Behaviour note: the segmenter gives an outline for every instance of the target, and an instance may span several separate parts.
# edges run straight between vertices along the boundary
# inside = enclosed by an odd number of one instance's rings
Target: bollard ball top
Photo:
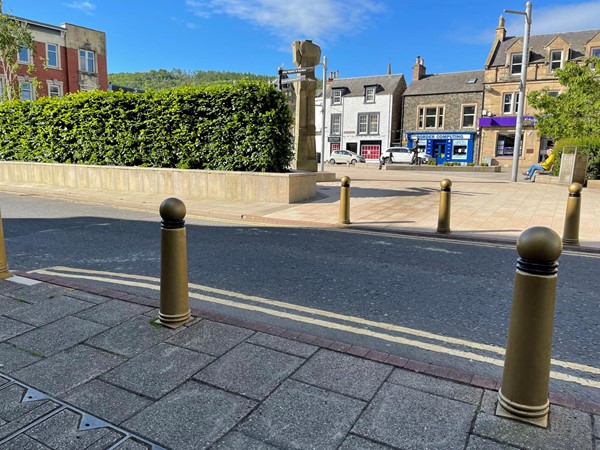
[[[579,183],[575,182],[571,184],[570,185],[568,189],[570,194],[579,194],[582,192],[583,186]]]
[[[351,180],[349,176],[345,176],[341,178],[341,185],[345,187],[351,186],[350,185]]]
[[[186,208],[184,203],[179,199],[172,197],[164,200],[161,204],[159,210],[161,216],[163,220],[170,221],[176,221],[183,220],[186,214]]]
[[[449,179],[443,179],[440,183],[441,188],[444,190],[450,189],[452,185],[452,181]]]
[[[531,261],[548,262],[553,262],[557,261],[562,252],[563,245],[560,236],[553,230],[547,227],[539,226],[534,226],[523,231],[517,241],[516,247],[520,257]]]

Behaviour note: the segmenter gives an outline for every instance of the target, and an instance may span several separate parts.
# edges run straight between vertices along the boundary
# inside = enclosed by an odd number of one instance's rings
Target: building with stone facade
[[[18,53],[19,68],[17,72],[21,100],[31,100],[41,96],[61,97],[65,94],[80,91],[88,91],[96,89],[107,90],[108,86],[106,44],[106,37],[104,32],[66,23],[59,26],[51,25],[17,17],[13,19],[18,21],[30,31],[34,40],[34,51],[24,47]],[[6,82],[6,76],[0,73],[0,82]],[[33,71],[28,70],[33,65]]]
[[[503,18],[501,16],[496,31],[495,40],[485,64],[483,109],[479,123],[481,134],[481,161],[488,160],[494,165],[512,168],[521,69],[522,65],[523,37],[507,37]],[[554,72],[557,68],[561,68],[568,62],[573,61],[580,63],[591,56],[600,56],[600,30],[589,30],[585,31],[565,32],[531,36],[529,43],[529,55],[526,73],[526,91],[523,115],[522,147],[518,166],[525,167],[542,160],[552,142],[551,137],[541,136],[534,128],[534,111],[528,104],[526,98],[528,93],[547,87],[553,95],[560,95],[562,87],[559,83]]]
[[[479,134],[477,124],[482,109],[484,88],[483,81],[483,70],[440,74],[427,74],[423,59],[417,57],[413,70],[411,83],[403,94],[402,122],[403,144],[412,148],[417,139],[420,149],[433,157],[437,163],[456,162],[463,164],[473,163],[479,159]]]
[[[400,129],[401,99],[406,87],[404,75],[389,75],[349,78],[341,78],[333,76],[328,80],[325,99],[326,103],[325,134],[325,161],[330,156],[332,151],[340,149],[350,150],[364,157],[367,162],[378,162],[382,150],[394,145],[399,145],[401,137]],[[316,103],[317,150],[321,152],[321,111],[322,97],[318,97]]]

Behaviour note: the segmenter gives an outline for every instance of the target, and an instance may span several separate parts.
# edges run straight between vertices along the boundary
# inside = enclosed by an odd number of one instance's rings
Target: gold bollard
[[[339,224],[350,224],[350,178],[347,176],[343,176],[341,180],[340,202],[339,215]]]
[[[186,239],[185,220],[186,208],[183,202],[176,198],[168,198],[161,203],[159,211],[162,218],[161,227],[160,307],[158,323],[170,328],[177,328],[190,320],[190,310],[189,305]]]
[[[502,382],[502,386],[499,391],[496,415],[517,420],[546,428],[548,424],[549,405],[548,394],[554,314],[556,295],[558,264],[557,260],[562,252],[562,245],[559,235],[550,228],[538,226],[527,229],[522,233],[517,242],[517,250],[520,256],[517,261],[513,298]]]
[[[440,198],[437,233],[450,233],[450,217],[451,195],[451,189],[452,183],[450,179],[445,179],[440,182],[441,189],[440,194]]]
[[[579,245],[579,230],[580,222],[581,200],[581,194],[583,187],[580,183],[574,182],[569,187],[569,197],[567,201],[566,213],[564,227],[562,242],[566,245]]]
[[[5,279],[10,277],[13,275],[8,271],[8,267],[5,246],[3,228],[2,221],[1,212],[0,215],[0,279]]]

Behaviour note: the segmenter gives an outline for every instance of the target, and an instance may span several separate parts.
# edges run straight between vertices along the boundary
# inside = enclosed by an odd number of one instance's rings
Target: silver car
[[[328,162],[333,165],[335,164],[344,163],[356,164],[358,162],[365,162],[365,159],[361,156],[353,152],[346,150],[336,150],[331,153],[330,158]]]
[[[381,155],[381,163],[386,164],[391,162],[394,163],[406,163],[411,164],[413,157],[413,150],[406,147],[391,147],[384,151]],[[434,159],[423,151],[418,152],[419,163],[421,164],[426,163]]]

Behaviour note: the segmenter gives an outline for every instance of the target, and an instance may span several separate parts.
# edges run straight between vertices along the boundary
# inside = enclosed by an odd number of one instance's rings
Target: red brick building
[[[106,50],[106,36],[104,32],[94,30],[72,24],[64,23],[60,26],[55,26],[21,18],[14,18],[27,27],[34,39],[34,52],[22,47],[18,54],[19,68],[17,72],[21,99],[26,100],[34,99],[43,96],[52,96],[59,97],[72,92],[108,89],[108,84]],[[0,73],[0,78],[5,83],[6,77]],[[28,69],[31,65],[35,68],[31,73]]]

